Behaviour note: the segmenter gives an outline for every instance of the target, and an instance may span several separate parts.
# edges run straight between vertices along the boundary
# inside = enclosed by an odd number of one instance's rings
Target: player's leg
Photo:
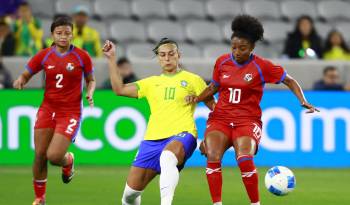
[[[45,202],[46,185],[47,177],[47,159],[46,155],[53,133],[53,129],[51,128],[45,128],[41,129],[35,129],[34,132],[35,158],[34,156],[33,169],[32,167],[33,173],[33,184],[35,195],[36,200],[32,203],[35,205],[44,204]]]
[[[65,135],[55,132],[47,152],[47,157],[50,163],[53,165],[62,167],[62,179],[64,183],[69,183],[74,175],[74,157],[73,153],[67,151],[71,143],[71,142],[70,138]]]
[[[234,128],[233,135],[233,144],[235,149],[237,162],[241,172],[243,182],[252,205],[259,205],[260,203],[259,199],[258,180],[258,173],[256,168],[254,164],[253,158],[256,153],[258,148],[258,144],[261,137],[261,132],[262,132],[260,123],[251,123],[250,125],[244,126],[239,126]]]
[[[220,131],[216,130],[212,130],[206,134],[205,139],[205,145],[206,149],[207,161],[206,174],[212,201],[214,205],[222,205],[222,179],[221,160],[225,152],[228,148],[232,146],[230,138],[224,133]]]
[[[161,205],[168,205],[172,204],[173,199],[175,190],[179,180],[179,173],[182,169],[187,161],[192,155],[197,146],[197,140],[191,133],[183,132],[170,138],[163,150],[159,158],[159,162],[161,170],[160,178],[159,182],[160,186],[161,200]]]
[[[204,141],[206,154],[207,156],[207,161],[206,174],[209,188],[212,200],[214,205],[222,205],[222,179],[221,160],[225,152],[228,148],[232,146],[231,137],[230,139],[231,133],[231,128],[228,124],[220,123],[214,121],[208,120],[207,124],[207,128],[205,134],[205,139]]]
[[[152,169],[148,169],[132,166],[129,172],[129,173],[122,198],[122,205],[140,205],[141,203],[141,195],[143,191],[149,182],[157,175],[156,171]]]

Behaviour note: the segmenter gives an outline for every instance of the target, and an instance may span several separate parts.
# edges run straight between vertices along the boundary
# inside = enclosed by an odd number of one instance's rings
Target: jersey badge
[[[183,87],[187,87],[188,83],[187,81],[183,80],[181,82],[181,86]]]
[[[247,73],[244,78],[245,81],[250,82],[253,78],[253,77],[251,73]]]
[[[69,71],[71,71],[75,68],[74,67],[73,63],[68,63],[66,67],[66,69]]]

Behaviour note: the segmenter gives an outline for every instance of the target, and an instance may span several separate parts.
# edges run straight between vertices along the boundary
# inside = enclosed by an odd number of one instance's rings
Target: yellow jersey
[[[181,70],[175,74],[171,75],[162,74],[158,76],[149,77],[135,82],[138,88],[138,98],[146,98],[149,104],[151,113],[144,139],[147,140],[157,140],[167,138],[185,131],[186,131],[197,137],[197,131],[194,119],[195,104],[187,104],[185,100],[185,96],[192,94],[197,96],[206,88],[206,84],[201,77],[187,71]]]

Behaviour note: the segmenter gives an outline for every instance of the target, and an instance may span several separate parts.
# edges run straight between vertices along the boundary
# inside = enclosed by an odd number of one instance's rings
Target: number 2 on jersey
[[[63,79],[63,74],[57,74],[56,77],[57,82],[56,83],[56,88],[62,88],[63,86],[61,83]]]
[[[230,92],[230,95],[229,102],[235,104],[239,103],[241,98],[241,89],[237,89],[229,88]]]

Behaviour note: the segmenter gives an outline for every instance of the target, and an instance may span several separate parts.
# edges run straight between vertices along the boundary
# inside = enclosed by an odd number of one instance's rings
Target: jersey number
[[[165,95],[164,99],[167,100],[174,100],[175,98],[175,88],[173,87],[166,87],[165,90]]]
[[[77,124],[77,120],[76,120],[72,118],[72,120],[71,118],[69,122],[71,123],[67,126],[67,128],[65,132],[69,134],[71,134],[73,131],[73,127]]]
[[[229,88],[230,92],[230,95],[229,102],[235,104],[239,103],[241,98],[241,89],[237,89]]]
[[[57,74],[56,77],[57,82],[56,83],[56,88],[62,88],[63,86],[61,83],[63,79],[63,74]]]

